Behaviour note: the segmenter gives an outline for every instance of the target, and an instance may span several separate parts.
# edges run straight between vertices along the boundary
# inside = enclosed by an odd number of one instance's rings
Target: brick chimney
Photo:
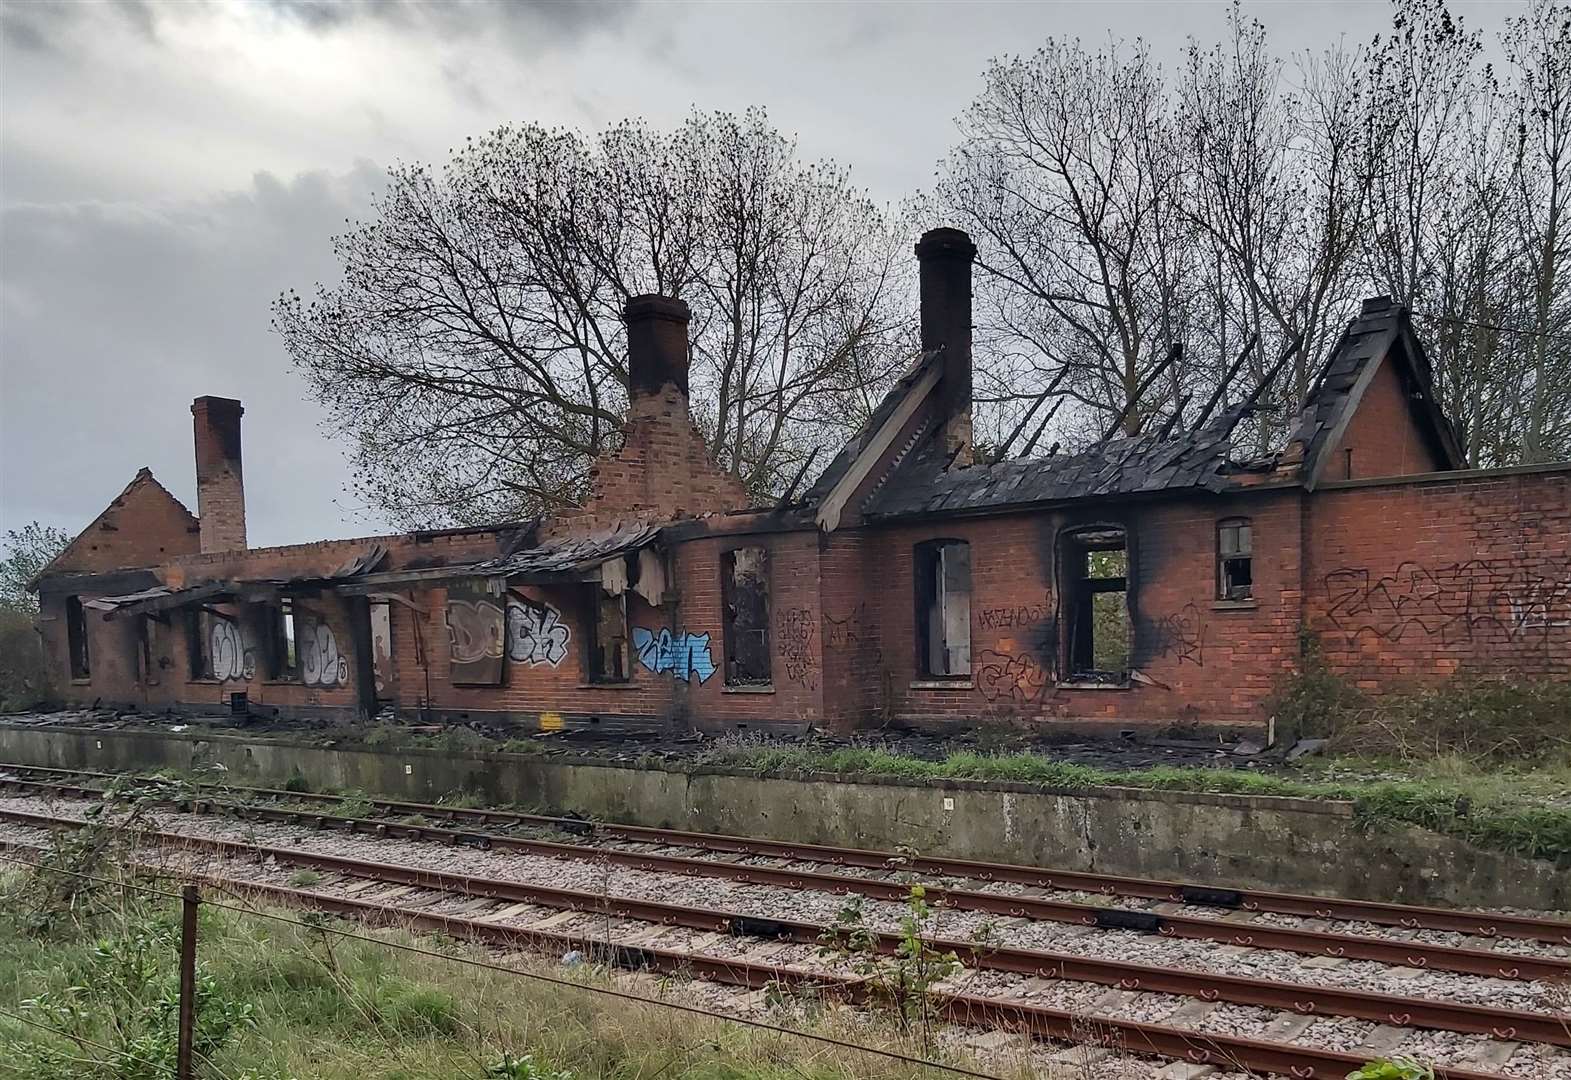
[[[635,521],[665,521],[743,508],[749,502],[741,480],[717,466],[692,419],[689,407],[689,305],[678,299],[655,295],[631,297],[624,309],[628,355],[628,408],[621,448],[601,455],[589,468],[589,494],[582,508],[559,513],[542,528],[548,538]]]
[[[925,232],[914,249],[919,261],[921,346],[925,350],[943,349],[942,374],[936,393],[944,422],[944,443],[946,452],[955,456],[955,464],[969,464],[973,461],[972,436],[972,265],[977,249],[967,234],[957,229],[944,227]]]
[[[247,547],[241,445],[241,418],[244,412],[241,401],[204,395],[195,399],[191,407],[194,420],[194,428],[200,534],[200,549],[203,553],[243,549]]]
[[[686,398],[689,392],[689,360],[688,327],[691,311],[683,300],[657,295],[641,295],[630,299],[624,309],[629,361],[629,393],[631,401],[659,395],[664,385],[671,384]]]

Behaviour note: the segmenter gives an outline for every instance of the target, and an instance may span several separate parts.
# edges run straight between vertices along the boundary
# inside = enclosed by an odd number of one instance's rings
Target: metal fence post
[[[198,890],[196,884],[187,884],[182,887],[182,922],[179,982],[178,1040],[176,1064],[176,1080],[193,1080],[192,1062],[196,1006],[195,968],[197,935]]]

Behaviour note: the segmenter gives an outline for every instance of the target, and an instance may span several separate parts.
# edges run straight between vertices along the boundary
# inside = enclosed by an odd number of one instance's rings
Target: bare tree
[[[1229,354],[1252,340],[1239,393],[1258,382],[1281,353],[1293,345],[1288,369],[1267,397],[1262,422],[1254,426],[1261,451],[1274,442],[1309,390],[1317,357],[1330,345],[1352,306],[1357,285],[1351,272],[1367,210],[1374,156],[1365,134],[1362,79],[1354,57],[1338,47],[1319,57],[1300,57],[1296,92],[1284,87],[1284,64],[1269,52],[1262,23],[1245,19],[1236,5],[1228,15],[1229,40],[1208,50],[1190,43],[1181,86],[1178,120],[1184,142],[1187,177],[1184,209],[1211,244],[1208,277],[1215,305],[1213,378],[1222,379]]]
[[[673,133],[626,121],[590,140],[577,133],[531,126],[501,128],[462,146],[438,175],[419,165],[393,168],[374,216],[334,240],[343,280],[305,300],[291,291],[274,302],[274,323],[295,363],[350,445],[358,490],[366,503],[403,525],[492,520],[573,504],[581,498],[588,463],[614,444],[626,403],[625,341],[619,312],[629,296],[652,292],[683,297],[694,308],[695,363],[691,379],[697,418],[719,460],[759,495],[775,489],[813,447],[854,429],[912,340],[905,269],[885,213],[830,163],[804,164],[760,110],[741,116],[696,113]]]
[[[1192,225],[1180,211],[1178,149],[1162,75],[1142,46],[1111,45],[1092,54],[1076,42],[1051,41],[1031,57],[994,60],[985,74],[985,88],[959,121],[964,141],[946,161],[936,198],[980,242],[979,326],[994,356],[1010,361],[1002,381],[995,376],[993,401],[1006,405],[1031,398],[1063,368],[1069,371],[1062,388],[1084,406],[1091,431],[1122,415],[1122,430],[1134,435],[1175,391],[1173,381],[1153,378],[1161,362],[1186,336],[1195,246]]]
[[[1571,353],[1565,343],[1568,316],[1566,262],[1571,250],[1566,219],[1571,195],[1571,9],[1539,1],[1528,13],[1513,21],[1503,38],[1515,83],[1511,88],[1516,132],[1512,173],[1515,198],[1515,225],[1529,288],[1528,385],[1522,388],[1526,412],[1521,453],[1526,462],[1544,461],[1571,452]]]

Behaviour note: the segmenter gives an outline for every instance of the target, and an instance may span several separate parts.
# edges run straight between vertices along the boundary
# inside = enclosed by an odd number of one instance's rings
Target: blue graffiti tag
[[[648,670],[655,673],[668,672],[685,681],[695,674],[701,684],[715,673],[716,669],[710,653],[710,634],[682,633],[674,636],[668,628],[662,628],[657,632],[636,626],[633,630],[633,641],[640,663]]]

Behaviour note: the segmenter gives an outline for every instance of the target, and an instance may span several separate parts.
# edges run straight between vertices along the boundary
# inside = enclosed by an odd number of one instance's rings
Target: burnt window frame
[[[728,548],[720,553],[720,562],[722,645],[724,652],[723,686],[730,688],[763,689],[773,687],[773,661],[771,623],[772,615],[772,561],[770,549],[765,544],[745,544]],[[760,626],[740,631],[736,623],[739,607],[736,598],[736,579],[735,568],[738,552],[759,552],[762,571],[762,614]],[[754,657],[761,657],[763,672],[756,671],[743,675],[739,670],[740,658],[745,651],[738,646],[739,633],[758,634],[762,638]]]
[[[1216,530],[1216,599],[1226,602],[1249,602],[1255,599],[1253,592],[1253,572],[1252,519],[1245,516],[1234,516],[1218,520]],[[1228,563],[1243,563],[1248,581],[1241,585],[1232,585]],[[1229,551],[1224,539],[1231,529],[1235,538],[1233,550]],[[1237,542],[1238,531],[1242,529],[1243,541],[1241,547]]]
[[[300,668],[298,648],[298,639],[302,620],[292,597],[280,597],[277,602],[268,606],[271,673],[273,682],[294,682],[300,680]],[[287,624],[289,633],[284,632]]]
[[[628,609],[628,588],[613,596],[606,592],[600,582],[589,582],[585,590],[585,650],[583,662],[584,683],[600,686],[628,686],[633,679],[630,619]],[[607,674],[600,669],[602,605],[613,603],[619,606],[622,631],[620,652],[621,674]]]
[[[91,678],[91,651],[86,611],[80,596],[72,594],[65,598],[67,639],[69,677],[74,681],[84,681]]]
[[[922,681],[969,681],[973,676],[971,599],[974,594],[974,566],[970,541],[956,537],[941,537],[922,541],[913,547],[915,674]],[[944,612],[946,601],[940,596],[941,580],[946,560],[943,552],[952,548],[965,549],[966,596],[965,629],[965,660],[962,671],[951,669],[952,650],[946,638],[943,647],[946,671],[933,671],[932,612],[935,607]],[[947,627],[951,621],[946,612],[940,616],[940,624]]]
[[[1060,658],[1067,685],[1125,688],[1130,687],[1135,649],[1135,624],[1130,584],[1135,575],[1135,553],[1131,529],[1121,522],[1092,522],[1061,529],[1055,544],[1059,569],[1059,622],[1063,630]],[[1124,667],[1120,670],[1095,667],[1096,640],[1095,597],[1108,592],[1123,595]],[[1121,576],[1098,576],[1091,574],[1091,556],[1099,552],[1123,551],[1125,573]],[[1122,542],[1114,543],[1103,535],[1116,533]]]
[[[186,610],[186,623],[188,676],[190,681],[217,681],[214,673],[212,653],[211,615],[205,608],[195,607]]]

